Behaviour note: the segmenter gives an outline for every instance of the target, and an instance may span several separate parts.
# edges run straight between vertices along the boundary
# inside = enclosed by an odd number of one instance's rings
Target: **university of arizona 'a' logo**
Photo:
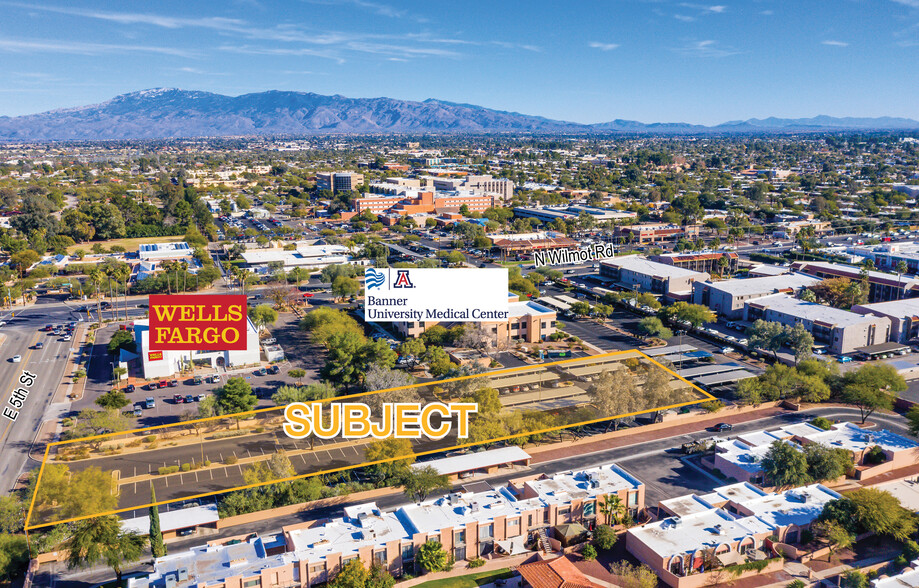
[[[385,282],[385,275],[381,272],[373,268],[368,268],[365,272],[365,282],[368,289],[380,288]]]
[[[392,288],[415,288],[409,278],[409,270],[398,270],[398,275],[396,280]]]

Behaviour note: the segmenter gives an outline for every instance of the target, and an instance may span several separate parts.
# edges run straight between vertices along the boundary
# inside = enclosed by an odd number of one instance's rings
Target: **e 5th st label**
[[[21,386],[12,391],[8,400],[8,406],[4,406],[3,411],[3,416],[12,421],[16,420],[29,394],[29,389],[34,383],[38,376],[26,370],[23,370],[19,378],[18,382]]]

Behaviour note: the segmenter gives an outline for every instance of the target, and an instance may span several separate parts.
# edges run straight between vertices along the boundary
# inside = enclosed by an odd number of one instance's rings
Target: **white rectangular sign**
[[[455,321],[460,322],[487,321],[502,321],[508,319],[508,271],[503,268],[366,268],[365,273],[365,320],[383,322]]]

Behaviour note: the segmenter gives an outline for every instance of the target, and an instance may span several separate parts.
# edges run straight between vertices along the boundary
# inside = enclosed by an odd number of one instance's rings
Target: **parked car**
[[[220,383],[221,379],[219,374],[215,374],[210,377],[210,382],[213,383]]]
[[[183,395],[179,394],[174,394],[173,399],[174,403],[178,404],[180,403],[184,403],[185,399]]]
[[[193,384],[195,385],[199,385],[203,383],[203,377],[199,375],[195,375],[193,379]]]
[[[733,428],[732,424],[728,423],[717,423],[713,428],[718,431],[729,431]]]
[[[207,395],[209,394],[198,394],[195,399],[197,402],[201,402],[202,401],[209,396]]]
[[[189,394],[185,396],[184,401],[186,403],[190,403],[194,402],[195,399],[193,395]]]
[[[275,365],[272,365],[267,368],[267,372],[270,374],[274,375],[279,374],[280,370],[279,366]]]
[[[175,379],[168,381],[168,387],[177,387],[178,385],[178,381]]]
[[[151,409],[155,408],[155,399],[152,397],[147,397],[145,400],[145,406],[147,409]]]
[[[836,359],[840,363],[848,363],[853,361],[851,357],[847,356],[841,356]]]
[[[34,349],[43,349],[43,342],[40,341],[35,344]]]
[[[131,384],[130,384],[126,386],[125,391],[127,393],[131,393],[135,392],[136,388],[135,385]]]
[[[142,416],[142,408],[139,406],[135,406],[133,412],[133,416],[137,417]]]
[[[162,388],[166,388],[168,386],[168,382],[166,380],[162,380],[157,383],[157,388],[162,389]]]
[[[254,375],[259,376],[263,376],[267,375],[267,370],[263,368],[260,368],[254,371]]]

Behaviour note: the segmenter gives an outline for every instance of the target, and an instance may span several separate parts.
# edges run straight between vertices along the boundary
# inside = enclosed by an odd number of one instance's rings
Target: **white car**
[[[11,360],[12,362],[17,363],[21,362],[22,358],[21,355],[16,355],[11,358]]]

